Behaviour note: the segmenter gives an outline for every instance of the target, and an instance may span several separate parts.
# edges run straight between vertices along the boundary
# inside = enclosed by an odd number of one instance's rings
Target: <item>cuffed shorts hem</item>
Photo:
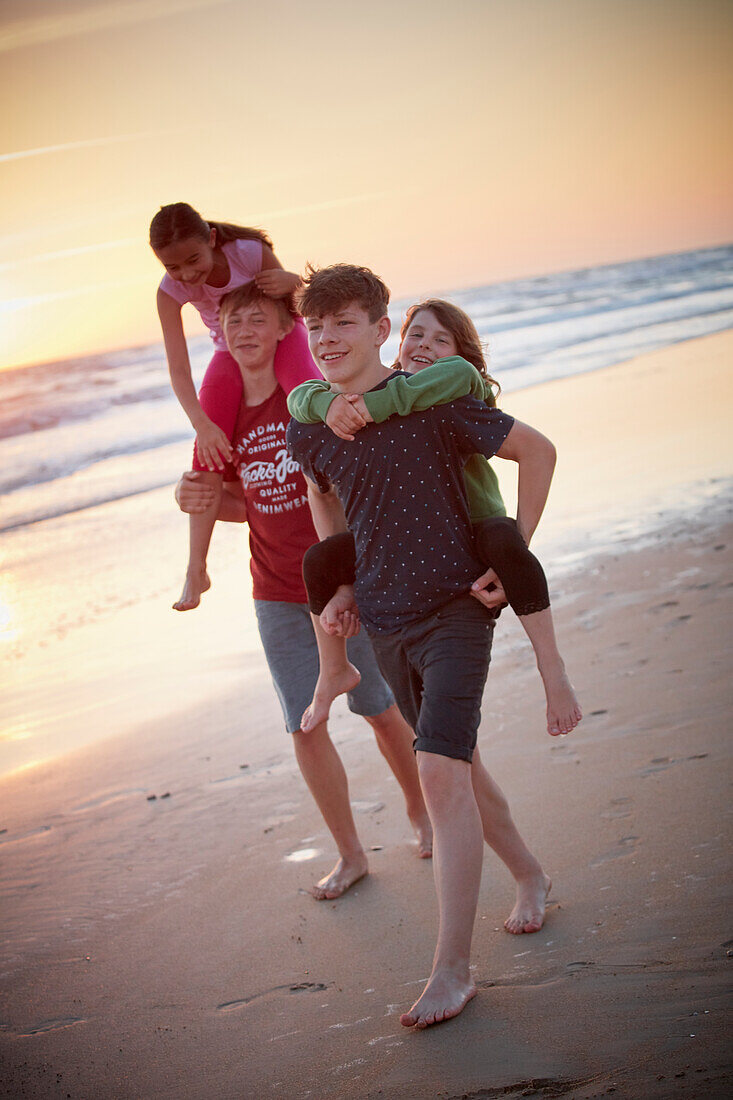
[[[445,741],[421,737],[417,737],[414,742],[413,747],[415,752],[421,751],[461,760],[471,763],[473,752],[472,748],[447,744]]]

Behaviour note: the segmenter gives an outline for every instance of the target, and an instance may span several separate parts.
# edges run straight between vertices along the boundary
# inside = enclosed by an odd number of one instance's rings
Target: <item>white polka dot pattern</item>
[[[475,553],[462,469],[469,456],[478,452],[490,458],[500,447],[512,427],[513,418],[469,396],[448,404],[364,427],[351,443],[340,440],[323,425],[304,425],[292,420],[288,430],[288,447],[307,475],[325,491],[334,484],[355,538],[357,554],[356,593],[364,626],[372,633],[389,633],[437,608],[464,589],[484,570]]]

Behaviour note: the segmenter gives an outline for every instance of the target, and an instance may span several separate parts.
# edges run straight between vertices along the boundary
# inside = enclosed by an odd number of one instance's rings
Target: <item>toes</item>
[[[311,891],[318,900],[334,900],[342,896],[349,887],[345,885],[330,883],[332,884],[319,884]]]

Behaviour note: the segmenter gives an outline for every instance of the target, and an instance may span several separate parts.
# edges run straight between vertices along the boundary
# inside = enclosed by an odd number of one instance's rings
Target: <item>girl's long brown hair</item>
[[[484,352],[478,333],[470,317],[459,307],[445,300],[430,298],[412,305],[408,310],[400,334],[400,351],[407,332],[415,317],[420,311],[429,310],[443,327],[453,336],[457,347],[457,354],[470,362],[489,384],[492,392],[486,399],[486,404],[495,405],[501,390],[499,384],[489,375]],[[394,366],[399,366],[399,351],[398,358]]]
[[[154,251],[189,238],[199,238],[208,240],[211,229],[216,231],[216,247],[240,239],[256,240],[272,249],[272,242],[266,233],[258,229],[240,226],[232,223],[205,220],[193,207],[186,203],[174,203],[161,207],[150,223],[149,238],[150,244]]]

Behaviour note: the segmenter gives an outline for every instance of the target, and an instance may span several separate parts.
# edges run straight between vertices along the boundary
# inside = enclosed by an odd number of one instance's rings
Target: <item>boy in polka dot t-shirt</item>
[[[477,992],[470,973],[470,948],[481,873],[482,831],[517,880],[517,903],[509,920],[528,933],[541,928],[550,881],[519,835],[502,794],[481,764],[476,744],[482,694],[489,662],[495,614],[486,608],[502,601],[503,592],[471,596],[471,584],[484,570],[475,552],[461,471],[468,456],[477,453],[516,461],[521,469],[518,510],[523,529],[533,533],[544,506],[554,466],[554,448],[541,434],[472,397],[463,397],[451,403],[365,427],[353,441],[342,441],[323,425],[289,424],[288,447],[309,480],[309,497],[318,536],[324,538],[350,527],[355,537],[358,612],[371,637],[378,661],[407,721],[413,726],[420,778],[435,834],[440,921],[433,971],[420,998],[401,1019],[404,1026],[426,1027],[456,1015]],[[334,390],[361,394],[383,385],[394,374],[380,362],[380,349],[389,334],[388,290],[373,272],[347,264],[309,272],[299,303],[308,328],[312,355]]]

